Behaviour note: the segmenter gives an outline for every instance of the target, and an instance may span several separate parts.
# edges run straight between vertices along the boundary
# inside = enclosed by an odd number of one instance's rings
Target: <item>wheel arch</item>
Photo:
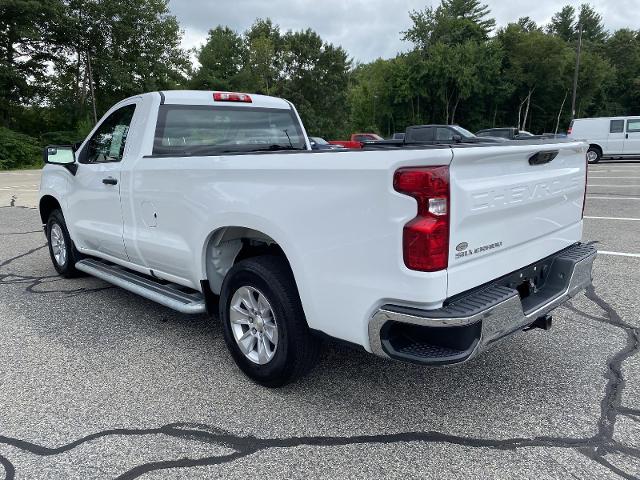
[[[43,226],[45,224],[46,224],[50,215],[54,210],[58,209],[62,210],[61,203],[53,196],[48,194],[41,197],[39,201],[39,211]]]
[[[267,254],[275,255],[283,258],[292,270],[290,260],[284,250],[283,246],[271,235],[250,227],[236,225],[220,227],[210,233],[206,239],[203,251],[204,271],[211,291],[216,295],[220,294],[222,283],[228,271],[238,262],[244,259]]]
[[[603,150],[602,147],[598,144],[594,143],[590,143],[589,146],[589,148],[593,148],[599,150],[600,152],[600,156],[604,155],[603,154]]]

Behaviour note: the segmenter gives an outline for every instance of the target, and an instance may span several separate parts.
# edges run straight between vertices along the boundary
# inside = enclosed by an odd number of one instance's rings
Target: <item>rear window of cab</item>
[[[297,118],[292,109],[195,105],[160,105],[153,147],[153,155],[174,155],[178,156],[201,155],[209,155],[290,149],[301,150],[306,148],[305,140]]]

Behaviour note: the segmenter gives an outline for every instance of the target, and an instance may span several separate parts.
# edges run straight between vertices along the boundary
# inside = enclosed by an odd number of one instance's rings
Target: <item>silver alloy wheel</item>
[[[598,156],[597,152],[596,152],[593,150],[589,150],[587,153],[587,161],[591,163],[597,160]]]
[[[261,365],[268,363],[273,359],[278,345],[278,330],[275,315],[269,301],[263,293],[251,286],[244,286],[237,289],[231,299],[229,317],[233,334],[237,344],[244,355],[252,362]]]
[[[67,251],[65,239],[63,234],[62,229],[59,224],[55,223],[51,226],[50,237],[50,241],[53,255],[57,264],[61,267],[65,265],[67,260]]]

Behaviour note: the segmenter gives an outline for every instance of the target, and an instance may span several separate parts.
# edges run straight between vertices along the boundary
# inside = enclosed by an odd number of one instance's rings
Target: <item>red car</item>
[[[378,140],[383,140],[382,137],[374,133],[356,133],[351,135],[351,140],[337,140],[329,141],[330,144],[336,145],[340,145],[347,148],[354,149],[358,149],[362,148],[362,142]]]

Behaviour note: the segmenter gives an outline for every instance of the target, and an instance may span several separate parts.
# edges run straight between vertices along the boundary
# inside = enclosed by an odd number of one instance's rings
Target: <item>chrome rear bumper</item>
[[[498,340],[527,327],[586,288],[592,282],[592,267],[597,251],[592,245],[577,244],[488,284],[450,299],[442,308],[435,310],[426,310],[390,305],[384,305],[374,314],[369,323],[368,332],[371,349],[377,355],[411,362],[434,365],[457,363],[468,360]],[[531,286],[531,291],[522,292],[524,283]]]

